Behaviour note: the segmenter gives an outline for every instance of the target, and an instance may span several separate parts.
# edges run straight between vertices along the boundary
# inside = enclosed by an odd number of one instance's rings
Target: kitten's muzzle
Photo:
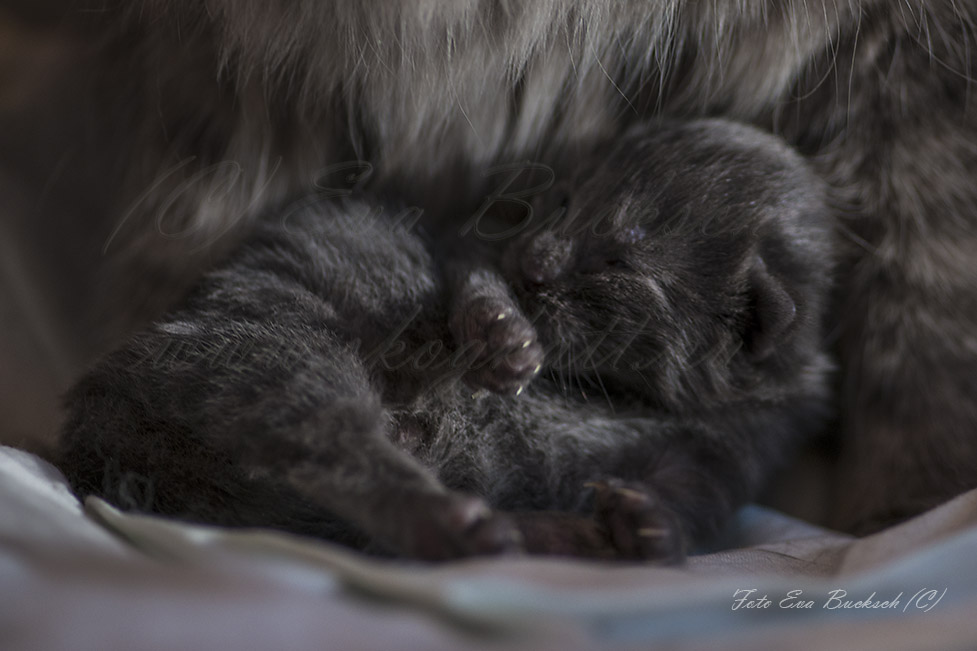
[[[557,280],[565,274],[570,266],[573,253],[573,242],[551,231],[545,231],[531,237],[517,246],[518,266],[524,282],[538,286],[547,285]]]

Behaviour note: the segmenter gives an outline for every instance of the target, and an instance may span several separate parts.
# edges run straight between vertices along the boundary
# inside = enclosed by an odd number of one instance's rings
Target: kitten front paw
[[[683,562],[686,555],[684,534],[676,515],[649,486],[635,482],[626,482],[617,478],[604,481],[591,482],[587,485],[596,491],[595,502],[595,513],[597,520],[603,524],[619,558],[651,560],[664,564],[677,564]]]
[[[509,299],[491,296],[481,296],[468,301],[452,317],[451,328],[459,345],[465,349],[468,368],[463,378],[474,387],[504,394],[521,393],[541,369],[544,353],[532,324]]]

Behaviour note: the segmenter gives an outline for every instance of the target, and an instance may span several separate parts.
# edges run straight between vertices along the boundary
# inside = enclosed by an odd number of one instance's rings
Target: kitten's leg
[[[412,557],[435,559],[507,551],[519,547],[517,530],[505,517],[492,513],[482,500],[448,492],[427,469],[390,442],[395,433],[356,355],[324,333],[289,327],[279,311],[277,324],[240,321],[220,310],[221,324],[201,313],[184,312],[106,358],[75,388],[68,401],[69,419],[62,437],[62,468],[80,493],[100,495],[125,507],[157,512],[192,520],[239,526],[272,526],[309,534],[352,539],[367,538],[385,550]],[[253,288],[264,296],[262,308],[280,308],[260,284]],[[344,530],[336,520],[352,525]],[[292,310],[302,303],[293,299]]]
[[[551,465],[526,482],[498,484],[494,504],[525,504],[544,491],[551,508],[566,509],[562,515],[522,513],[517,516],[528,552],[603,558],[641,559],[665,563],[680,562],[691,543],[708,539],[719,532],[737,508],[754,498],[769,472],[782,462],[791,447],[809,433],[820,429],[828,413],[823,398],[790,399],[778,404],[753,404],[698,414],[676,415],[617,416],[595,409],[548,411],[548,422],[531,426],[535,436],[528,444],[544,451]],[[533,413],[545,410],[538,395],[529,395]],[[534,466],[526,466],[525,473],[530,476]]]
[[[396,449],[375,440],[362,451],[364,464],[355,466],[344,459],[339,465],[309,461],[294,464],[287,472],[288,480],[304,494],[317,496],[316,501],[370,535],[375,544],[400,555],[427,560],[443,560],[474,555],[495,554],[520,551],[522,542],[518,528],[507,516],[494,512],[480,498],[461,495],[445,490],[425,471]],[[349,449],[341,448],[335,454],[349,454]]]
[[[549,511],[536,511],[532,512],[518,512],[510,514],[517,524],[522,538],[525,551],[530,554],[581,558],[612,559],[620,557],[620,553],[611,538],[605,525],[592,515],[569,512]]]
[[[330,402],[316,411],[316,415],[291,432],[280,432],[268,441],[271,455],[277,455],[284,441],[300,441],[295,450],[298,454],[284,458],[277,456],[276,469],[296,491],[369,536],[373,545],[403,556],[428,560],[442,560],[480,554],[496,554],[520,550],[521,540],[517,528],[506,516],[493,512],[482,499],[447,491],[427,469],[390,442],[390,437],[396,437],[379,405],[359,397]],[[245,468],[266,469],[269,454],[255,448],[241,463]]]
[[[390,284],[406,278],[418,288],[427,269],[416,240],[379,222],[336,223],[344,215],[311,211],[261,231],[222,268],[205,276],[182,307],[102,360],[72,391],[67,403],[68,417],[62,436],[61,465],[78,493],[101,495],[124,506],[199,521],[241,526],[268,526],[361,542],[364,537],[386,550],[431,560],[518,548],[518,529],[505,517],[490,511],[482,500],[450,492],[422,464],[394,444],[399,434],[380,401],[385,373],[366,363],[362,350],[374,347],[411,307],[399,285]],[[358,247],[366,248],[377,266],[363,266]],[[432,286],[422,300],[435,301],[437,289]]]

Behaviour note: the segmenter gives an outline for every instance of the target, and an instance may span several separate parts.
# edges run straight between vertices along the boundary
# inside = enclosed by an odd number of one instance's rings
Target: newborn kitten
[[[100,495],[122,507],[229,526],[269,526],[417,558],[436,559],[522,549],[530,552],[678,560],[689,538],[709,535],[738,506],[754,494],[767,471],[799,437],[820,427],[828,413],[825,379],[829,364],[820,346],[820,324],[831,264],[822,189],[798,157],[778,140],[746,127],[714,120],[632,130],[620,142],[588,150],[569,181],[568,199],[555,189],[536,199],[545,220],[533,220],[517,236],[489,248],[489,259],[445,263],[391,206],[365,198],[297,203],[270,214],[223,267],[206,275],[181,307],[104,359],[70,393],[60,463],[78,493]]]

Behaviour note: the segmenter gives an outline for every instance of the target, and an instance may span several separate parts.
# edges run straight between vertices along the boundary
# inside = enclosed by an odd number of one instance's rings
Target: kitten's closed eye
[[[632,269],[631,265],[626,261],[620,258],[609,258],[604,261],[605,268],[617,271],[631,271]]]
[[[647,231],[645,227],[641,226],[632,226],[622,231],[619,237],[620,242],[611,250],[605,253],[602,267],[606,270],[611,270],[620,272],[633,271],[634,267],[629,261],[629,256],[634,254],[633,246],[644,240],[647,236]]]
[[[642,226],[633,226],[625,231],[622,236],[623,241],[628,244],[634,244],[644,240],[647,236],[647,229]]]

